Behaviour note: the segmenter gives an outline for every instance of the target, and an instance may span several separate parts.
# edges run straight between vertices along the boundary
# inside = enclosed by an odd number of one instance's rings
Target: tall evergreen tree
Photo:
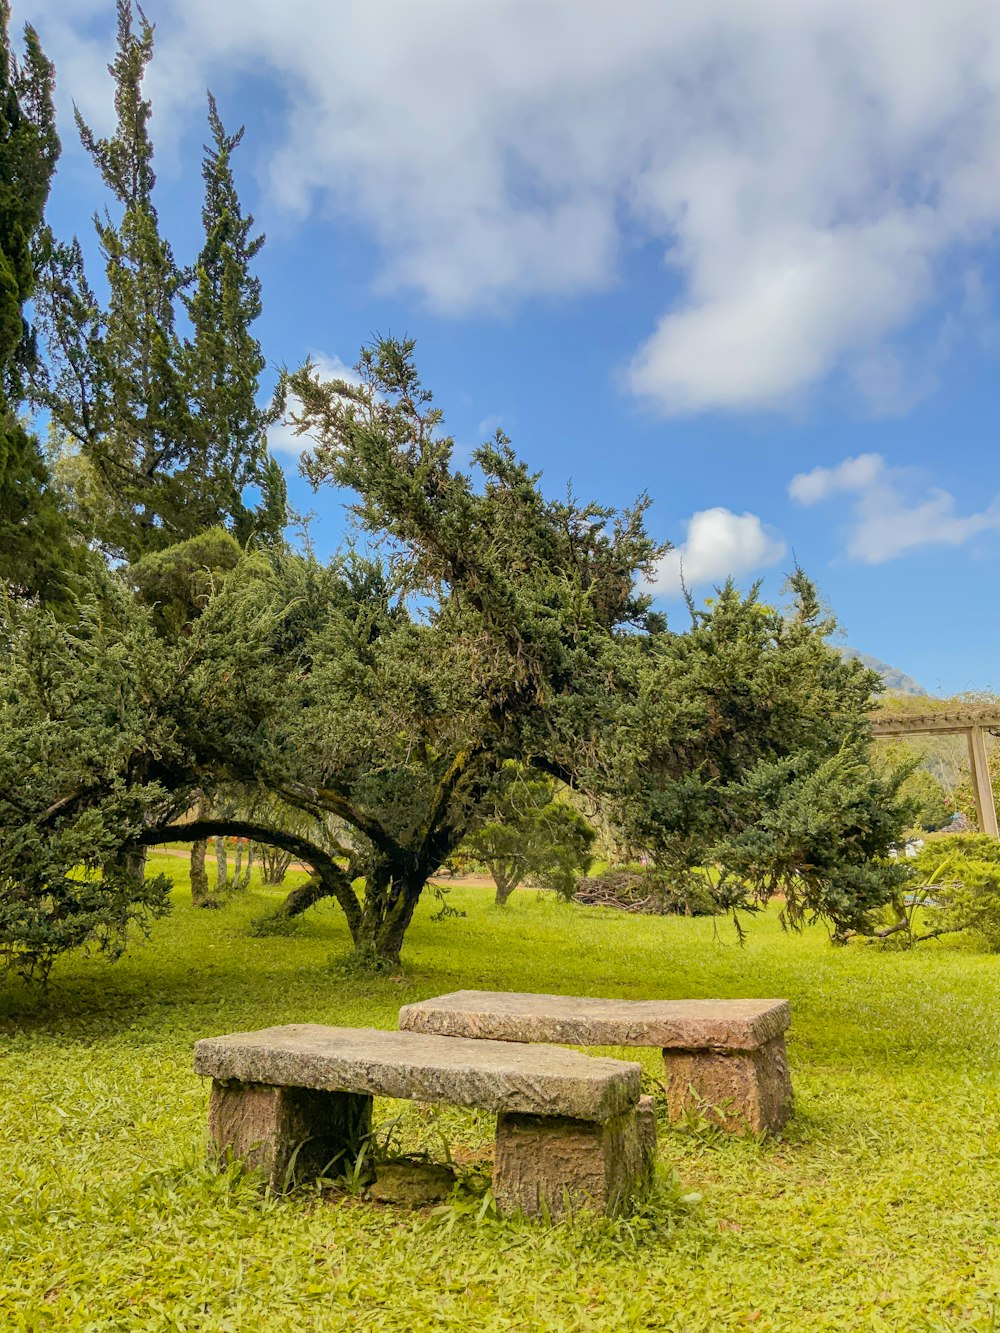
[[[105,542],[131,558],[190,535],[184,518],[185,498],[176,473],[184,463],[190,429],[188,405],[181,370],[181,344],[175,330],[175,299],[184,280],[168,243],[161,235],[154,200],[153,147],[149,132],[150,102],[143,95],[143,80],[153,49],[153,28],[142,15],[136,32],[130,0],[118,0],[118,51],[109,69],[115,82],[116,131],[110,138],[97,138],[77,110],[76,119],[81,139],[122,212],[117,224],[107,210],[93,219],[106,265],[109,296],[98,354],[98,396],[105,398],[106,422],[99,416],[85,448],[107,494]]]
[[[36,246],[43,227],[44,210],[59,150],[52,99],[54,69],[43,52],[34,29],[25,27],[25,55],[20,63],[12,52],[9,33],[10,7],[6,0],[0,0],[0,578],[15,595],[57,598],[65,591],[67,572],[76,560],[38,440],[18,416],[26,397],[26,381],[37,361],[35,332],[23,310],[36,286]]]
[[[264,244],[264,235],[253,235],[254,216],[243,214],[233,176],[230,158],[243,139],[244,129],[227,135],[211,92],[208,105],[212,144],[207,148],[202,170],[205,184],[203,211],[204,243],[193,273],[192,289],[183,298],[194,334],[185,347],[184,369],[189,396],[196,405],[197,461],[202,473],[185,488],[191,494],[201,488],[202,526],[208,528],[229,515],[236,537],[244,543],[255,534],[272,543],[280,540],[285,521],[286,493],[283,472],[267,453],[266,432],[277,411],[260,409],[257,402],[260,377],[266,364],[262,349],[250,328],[262,312],[261,283],[250,267]],[[250,509],[242,499],[247,486],[259,486],[263,497],[259,509]]]
[[[204,245],[193,270],[182,269],[161,232],[156,206],[149,101],[143,94],[144,77],[153,53],[153,28],[139,10],[136,24],[131,0],[118,0],[118,47],[109,69],[115,84],[116,129],[110,138],[98,138],[77,112],[80,137],[118,207],[94,218],[106,273],[109,300],[103,310],[87,281],[79,242],[50,244],[43,300],[51,372],[41,396],[62,433],[73,442],[88,473],[86,517],[90,535],[108,551],[132,561],[222,525],[246,542],[257,530],[276,541],[285,522],[285,495],[282,471],[266,454],[265,434],[272,414],[256,407],[256,394],[265,359],[249,328],[261,310],[260,286],[250,267],[264,240],[252,235],[253,218],[243,216],[232,175],[231,154],[243,135],[226,135],[213,100],[209,104],[213,143],[205,159]],[[260,510],[247,508],[243,491],[254,484],[262,493]],[[187,340],[177,330],[177,316],[187,313],[193,327]]]

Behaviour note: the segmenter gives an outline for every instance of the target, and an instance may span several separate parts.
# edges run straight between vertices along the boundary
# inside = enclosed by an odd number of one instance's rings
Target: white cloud
[[[852,496],[846,550],[850,557],[868,564],[878,564],[918,548],[933,545],[960,546],[983,532],[1000,531],[1000,496],[981,512],[959,516],[955,499],[947,490],[926,486],[915,469],[889,467],[879,453],[848,458],[832,468],[819,467],[793,477],[788,490],[792,498],[803,505],[813,505],[841,495]]]
[[[682,580],[690,588],[722,582],[728,577],[756,572],[776,564],[786,553],[785,543],[766,529],[757,515],[746,513],[738,515],[722,506],[696,512],[686,524],[686,537],[681,546],[667,553],[658,565],[652,588],[657,594],[671,596],[680,595]]]
[[[290,420],[290,413],[298,411],[300,404],[295,395],[290,395],[285,417],[268,432],[268,445],[271,453],[288,454],[298,457],[311,446],[310,436],[296,434]],[[342,361],[338,356],[313,351],[309,356],[321,380],[340,379],[352,384],[361,383],[357,372]]]
[[[503,425],[503,417],[495,414],[481,418],[476,427],[476,438],[481,442],[492,440],[496,433]]]
[[[456,313],[501,306],[526,296],[589,292],[614,282],[623,235],[651,240],[664,254],[663,314],[631,360],[625,383],[664,411],[753,410],[785,405],[840,366],[862,389],[902,406],[914,397],[878,349],[905,330],[935,292],[936,266],[955,248],[983,243],[1000,221],[1000,6],[975,0],[622,0],[612,11],[603,0],[337,0],[158,0],[150,0],[151,16],[160,20],[156,84],[164,126],[185,112],[193,90],[243,71],[273,76],[285,97],[284,135],[266,167],[272,196],[295,214],[319,207],[347,214],[367,228],[382,250],[382,284],[415,288],[437,309]],[[24,0],[67,52],[74,27],[73,0]]]

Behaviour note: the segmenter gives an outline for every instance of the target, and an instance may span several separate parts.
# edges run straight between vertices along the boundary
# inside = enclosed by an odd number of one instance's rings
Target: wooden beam
[[[1000,836],[994,799],[982,726],[975,726],[968,729],[968,743],[971,775],[980,832],[995,837]]]
[[[875,714],[871,720],[872,733],[877,736],[900,736],[916,734],[951,734],[966,733],[973,727],[993,731],[1000,730],[1000,713],[995,708],[972,710],[959,710],[923,715],[889,714]]]

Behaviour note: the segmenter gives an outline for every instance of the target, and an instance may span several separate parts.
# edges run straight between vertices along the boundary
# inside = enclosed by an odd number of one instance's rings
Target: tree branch
[[[245,837],[253,841],[275,846],[291,852],[313,869],[330,896],[335,897],[345,913],[352,938],[356,938],[361,924],[362,907],[345,872],[325,850],[301,836],[238,819],[216,818],[196,820],[181,824],[173,823],[143,830],[134,841],[140,846],[151,846],[173,841],[192,842],[215,836]]]

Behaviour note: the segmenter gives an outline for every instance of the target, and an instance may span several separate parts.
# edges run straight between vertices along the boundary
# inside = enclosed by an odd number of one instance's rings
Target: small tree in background
[[[949,822],[955,809],[955,803],[942,784],[928,768],[921,765],[921,752],[905,743],[880,741],[873,747],[872,762],[878,772],[889,779],[899,776],[898,797],[914,805],[913,832],[938,831]]]
[[[467,838],[465,846],[489,871],[496,886],[495,904],[502,907],[524,880],[571,898],[582,875],[586,874],[592,862],[591,849],[597,835],[583,816],[557,795],[556,783],[513,762],[505,764],[495,789],[483,804],[484,822]]]
[[[960,834],[928,843],[913,861],[913,884],[927,885],[924,894],[929,904],[925,907],[926,933],[931,936],[956,932],[968,932],[990,952],[1000,952],[1000,840],[987,835]]]

